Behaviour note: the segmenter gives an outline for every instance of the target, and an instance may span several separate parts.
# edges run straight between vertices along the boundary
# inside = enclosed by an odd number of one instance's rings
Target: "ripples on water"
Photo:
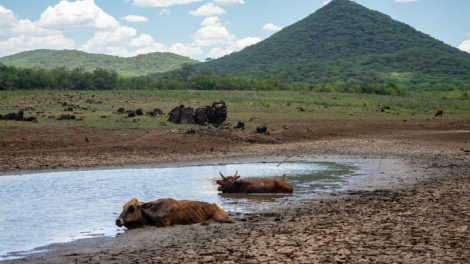
[[[120,213],[124,204],[134,197],[141,201],[152,201],[161,198],[167,198],[195,200],[219,204],[226,211],[244,211],[272,206],[276,206],[276,203],[265,203],[285,199],[274,196],[254,196],[219,194],[215,182],[220,178],[219,171],[226,175],[233,175],[238,169],[238,174],[244,179],[282,178],[282,174],[286,173],[290,184],[294,187],[294,196],[310,195],[315,192],[341,188],[345,177],[354,175],[358,168],[353,163],[345,162],[340,163],[328,162],[286,162],[278,167],[278,163],[257,163],[167,168],[129,169],[42,173],[15,176],[0,176],[0,235],[0,256],[8,257],[7,252],[15,252],[28,250],[53,243],[60,243],[86,237],[105,235],[113,235],[122,230],[115,226],[114,221]]]

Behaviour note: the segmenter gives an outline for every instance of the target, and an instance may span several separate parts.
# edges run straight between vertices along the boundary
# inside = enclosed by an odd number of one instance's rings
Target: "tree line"
[[[65,67],[51,70],[20,68],[0,64],[0,91],[23,90],[32,90],[36,89],[43,90],[226,90],[269,91],[306,91],[369,94],[396,95],[404,95],[405,93],[400,86],[392,82],[386,84],[372,83],[363,83],[357,84],[341,81],[332,81],[325,79],[321,82],[316,84],[284,81],[274,77],[270,77],[263,80],[259,80],[249,77],[232,76],[227,74],[217,75],[212,69],[204,68],[195,73],[194,64],[184,63],[179,71],[168,73],[158,78],[142,77],[144,78],[119,76],[115,71],[97,68],[92,72],[87,72],[80,68],[70,70]]]
[[[76,90],[109,90],[116,89],[117,87],[118,74],[114,71],[97,68],[92,72],[87,72],[82,68],[77,68],[70,70],[65,67],[49,70],[38,68],[19,68],[12,66],[7,66],[0,63],[0,90],[8,91],[9,90],[25,90],[40,89],[44,90],[49,89],[55,90],[59,89]]]

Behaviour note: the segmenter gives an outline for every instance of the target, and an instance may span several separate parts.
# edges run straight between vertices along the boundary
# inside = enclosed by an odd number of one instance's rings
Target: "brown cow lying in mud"
[[[237,172],[232,176],[225,177],[223,174],[219,172],[223,179],[224,180],[219,180],[215,183],[219,184],[218,191],[222,191],[224,193],[292,193],[293,189],[291,185],[286,182],[287,178],[285,174],[283,176],[284,180],[278,179],[266,179],[254,181],[244,180],[238,180],[241,176],[237,176]]]
[[[128,228],[135,228],[144,225],[150,225],[160,227],[165,227],[173,225],[184,225],[202,222],[222,222],[228,220],[229,218],[228,214],[215,203],[211,204],[204,202],[181,200],[178,201],[170,198],[161,199],[151,202],[140,202],[134,198],[124,205],[123,211],[116,220],[116,225],[120,227],[124,226]]]
[[[442,117],[443,113],[443,109],[439,109],[435,115],[435,117],[440,116]]]

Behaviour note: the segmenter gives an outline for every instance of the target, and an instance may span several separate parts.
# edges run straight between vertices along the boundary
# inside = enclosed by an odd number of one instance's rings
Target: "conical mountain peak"
[[[314,75],[318,78],[330,78],[330,73],[322,76],[317,72],[313,72],[312,68],[327,64],[350,65],[342,72],[349,71],[353,64],[358,62],[371,64],[376,63],[369,56],[381,56],[381,60],[388,62],[396,61],[399,63],[408,57],[416,62],[411,69],[405,69],[401,67],[412,67],[398,63],[395,70],[402,71],[416,71],[423,56],[427,59],[437,60],[436,56],[444,58],[447,64],[460,66],[455,73],[467,69],[460,67],[469,64],[470,54],[463,52],[419,31],[404,23],[394,20],[389,16],[380,12],[371,10],[350,0],[332,0],[331,2],[305,18],[287,27],[258,43],[242,50],[204,64],[204,66],[214,69],[218,73],[227,73],[235,75],[246,75],[258,78],[275,76],[292,81],[319,81],[311,79]],[[444,69],[439,67],[440,62],[436,61],[433,72],[449,72],[448,68]],[[339,76],[335,74],[336,79],[348,80],[348,76]],[[302,73],[287,69],[297,67]],[[466,60],[458,64],[457,60]],[[282,72],[280,77],[276,73]],[[281,68],[284,70],[273,70]]]

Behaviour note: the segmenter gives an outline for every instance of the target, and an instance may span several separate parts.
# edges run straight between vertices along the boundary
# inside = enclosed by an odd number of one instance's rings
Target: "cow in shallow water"
[[[237,176],[237,171],[234,176],[229,176],[227,177],[220,173],[222,180],[219,180],[215,183],[219,184],[218,191],[222,191],[224,193],[292,193],[293,189],[291,185],[286,182],[287,178],[285,174],[283,176],[284,180],[278,179],[266,179],[254,181],[244,180],[239,180],[240,176]]]
[[[222,222],[228,220],[229,218],[228,214],[215,203],[211,204],[204,202],[181,200],[176,200],[169,198],[161,199],[151,202],[140,202],[134,198],[124,205],[123,211],[116,220],[116,225],[120,227],[124,226],[128,228],[133,228],[145,225],[150,225],[160,227],[164,227],[174,225],[184,225],[202,222]]]
[[[443,109],[439,109],[435,115],[435,117],[440,116],[442,117],[443,113]]]

